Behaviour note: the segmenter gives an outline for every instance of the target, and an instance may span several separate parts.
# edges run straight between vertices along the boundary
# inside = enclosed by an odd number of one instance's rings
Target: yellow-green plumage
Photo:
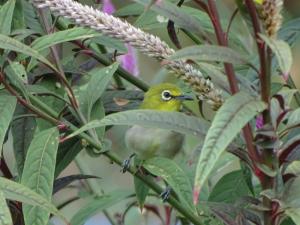
[[[174,157],[178,152],[182,148],[184,140],[184,135],[176,132],[163,129],[155,128],[148,128],[136,125],[128,129],[126,133],[125,139],[127,147],[131,150],[135,152],[140,159],[145,160],[152,157],[156,156],[160,156],[170,158]],[[150,88],[148,92],[145,93],[144,99],[140,107],[142,109],[148,109],[164,111],[179,111],[181,108],[183,100],[191,100],[191,98],[187,96],[183,95],[182,91],[178,87],[173,84],[167,83],[156,85]]]

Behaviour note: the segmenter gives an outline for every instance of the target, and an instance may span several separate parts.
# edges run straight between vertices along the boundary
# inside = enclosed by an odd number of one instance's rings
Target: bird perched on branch
[[[137,125],[133,125],[126,133],[125,139],[127,147],[135,153],[139,159],[144,160],[156,156],[160,156],[170,158],[174,157],[182,147],[184,139],[184,135],[176,132],[164,129],[156,128],[148,128]],[[183,92],[176,85],[169,83],[164,83],[153,86],[145,93],[144,99],[140,107],[142,109],[148,109],[164,111],[179,111],[182,106],[182,102],[185,100],[193,100],[192,96],[184,95]]]
[[[135,125],[127,130],[125,137],[125,141],[128,148],[135,153],[128,159],[123,162],[123,172],[126,172],[129,166],[132,157],[137,155],[137,159],[142,161],[157,156],[172,158],[181,150],[184,142],[184,135],[174,131],[158,128],[150,128],[137,125]],[[147,109],[163,111],[179,111],[182,107],[182,102],[186,100],[193,100],[193,97],[183,94],[182,90],[175,85],[170,83],[163,83],[151,87],[145,94],[144,99],[139,109]],[[167,199],[170,191],[170,188],[163,192],[162,194],[163,200]]]

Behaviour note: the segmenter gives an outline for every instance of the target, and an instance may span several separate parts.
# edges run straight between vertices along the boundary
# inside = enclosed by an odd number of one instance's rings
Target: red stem
[[[259,36],[260,33],[262,33],[256,9],[254,2],[251,0],[245,0],[246,6],[248,7],[250,16],[252,21],[256,42],[259,55],[260,65],[260,72],[261,92],[261,99],[268,104],[269,103],[270,89],[270,76],[268,76],[267,56],[266,51],[266,47],[264,42]],[[263,113],[264,123],[267,123],[270,119],[267,111]]]
[[[13,177],[8,167],[4,158],[2,156],[0,163],[0,169],[2,172],[4,176],[4,177],[9,179],[13,178]]]
[[[216,35],[218,42],[220,46],[228,46],[227,37],[226,39],[227,34],[223,32],[220,22],[219,14],[218,13],[215,2],[214,0],[209,0],[208,3],[208,14],[212,22]],[[258,152],[252,142],[253,141],[253,137],[250,125],[248,124],[243,128],[243,132],[246,142],[247,148],[249,152],[249,154],[252,160],[258,162],[260,161],[260,157]],[[232,64],[228,63],[224,63],[224,68],[230,85],[230,89],[232,94],[239,92],[238,83],[235,74],[234,69]]]

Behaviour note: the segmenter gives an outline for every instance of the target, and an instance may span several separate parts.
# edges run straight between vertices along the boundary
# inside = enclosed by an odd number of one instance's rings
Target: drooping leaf
[[[8,0],[0,9],[0,19],[1,17],[0,24],[0,34],[7,35],[9,35],[11,31],[11,27],[13,18],[13,14],[15,6],[15,0]]]
[[[56,71],[56,68],[43,56],[37,51],[26,45],[14,39],[4,35],[0,34],[0,39],[1,45],[0,47],[3,49],[19,52],[37,59],[46,64],[54,70]]]
[[[2,177],[0,177],[0,189],[4,194],[5,198],[13,200],[22,202],[28,204],[37,206],[41,207],[49,212],[50,212],[61,217],[63,217],[61,215],[53,204],[52,204],[42,196],[36,193],[36,192],[25,186],[16,182],[12,181]]]
[[[59,178],[54,181],[53,190],[53,194],[54,194],[60,190],[67,186],[71,183],[75,181],[80,180],[94,178],[100,179],[101,178],[96,176],[90,175],[78,174],[76,175],[71,175]]]
[[[197,19],[185,12],[180,9],[174,4],[171,3],[167,1],[157,1],[153,4],[151,4],[152,0],[135,0],[135,2],[136,2],[150,8],[151,9],[160,14],[168,18],[173,21],[176,25],[180,27],[188,30],[194,33],[199,34],[203,36],[207,35],[198,22]]]
[[[208,125],[205,121],[193,116],[188,116],[182,113],[178,112],[171,112],[152,110],[131,110],[129,111],[121,112],[109,115],[105,117],[101,120],[95,120],[85,125],[73,133],[68,136],[67,138],[73,137],[87,130],[92,129],[98,127],[110,125],[133,125],[135,124],[147,127],[151,127],[164,129],[173,130],[180,133],[192,135],[197,136],[201,136],[205,135],[207,131]]]
[[[216,202],[233,203],[240,198],[246,196],[251,193],[250,192],[250,191],[245,180],[243,176],[243,172],[241,170],[235,171],[234,171],[223,176],[215,185],[209,197],[209,201]]]
[[[293,62],[291,49],[289,45],[285,41],[268,38],[267,36],[260,34],[260,36],[272,50],[277,58],[278,64],[283,74],[285,75],[289,73]]]
[[[5,198],[4,194],[0,189],[0,225],[11,225],[13,224],[9,208],[8,208],[6,199]]]
[[[169,58],[170,60],[187,59],[193,59],[201,61],[211,61],[226,62],[236,64],[249,64],[248,60],[237,52],[230,48],[221,46],[207,45],[202,45],[200,46],[192,46],[186,47],[177,51],[170,57]]]
[[[197,166],[194,187],[194,202],[197,202],[199,193],[201,188],[221,155],[225,150],[230,143],[236,136],[240,131],[254,116],[263,111],[266,107],[265,103],[261,101],[255,99],[246,93],[241,92],[229,98],[217,112],[210,128],[209,129],[205,138],[204,145],[201,152]]]
[[[128,191],[114,191],[110,193],[99,197],[95,198],[79,210],[71,220],[70,224],[75,225],[83,225],[87,220],[98,212],[99,212],[112,206],[129,197],[132,193]]]
[[[14,149],[14,153],[16,160],[18,173],[20,177],[21,177],[27,151],[33,137],[35,130],[36,126],[36,122],[34,117],[22,117],[24,118],[19,118],[13,121],[12,126],[13,145]],[[15,117],[29,113],[29,110],[27,109],[23,106],[18,104],[15,111],[14,115]]]
[[[180,200],[181,203],[185,205],[186,208],[188,208],[193,211],[195,210],[192,200],[192,186],[188,177],[180,167],[172,160],[165,158],[158,157],[154,157],[147,160],[143,163],[143,167],[147,169],[150,173],[154,174],[154,175],[162,177],[171,187],[174,191]]]
[[[146,198],[149,192],[149,187],[137,177],[134,177],[134,185],[137,199],[139,206],[142,212]]]
[[[51,200],[53,185],[55,165],[56,159],[56,155],[58,147],[58,141],[59,135],[58,131],[56,127],[45,130],[36,133],[28,149],[25,162],[21,182],[24,185],[30,188],[42,196],[49,201]],[[49,212],[36,206],[32,206],[24,205],[23,210],[25,223],[29,225],[47,225],[49,218]]]
[[[8,128],[13,115],[13,112],[16,106],[16,104],[17,102],[15,97],[2,92],[0,92],[0,135],[0,154],[2,150],[2,145]]]

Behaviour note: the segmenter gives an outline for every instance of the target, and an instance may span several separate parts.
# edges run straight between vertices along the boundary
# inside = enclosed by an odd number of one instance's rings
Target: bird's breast
[[[136,125],[128,129],[126,133],[125,139],[127,147],[131,150],[135,152],[141,159],[147,159],[156,156],[160,156],[170,158],[174,157],[178,151],[182,148],[184,140],[184,135],[173,131],[163,129],[155,128],[148,128]]]

